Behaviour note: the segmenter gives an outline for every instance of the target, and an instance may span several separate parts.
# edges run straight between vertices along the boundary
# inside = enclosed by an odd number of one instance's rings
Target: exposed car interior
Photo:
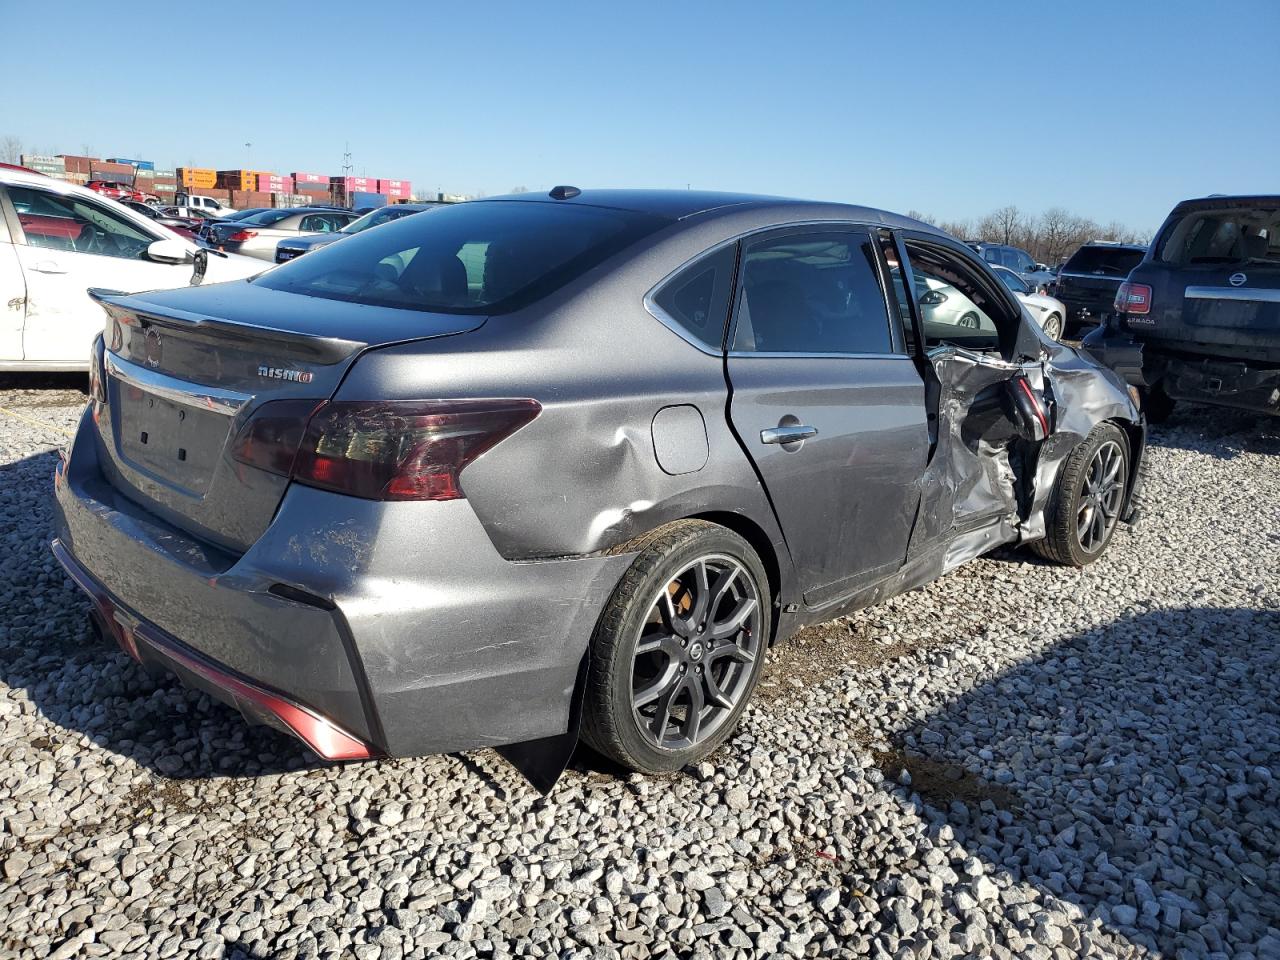
[[[155,238],[112,213],[73,196],[63,196],[15,185],[7,189],[29,246],[80,253],[86,253],[126,258],[141,258]]]

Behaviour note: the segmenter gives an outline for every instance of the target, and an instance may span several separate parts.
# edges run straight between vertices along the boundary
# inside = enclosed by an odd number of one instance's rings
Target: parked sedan
[[[275,262],[284,262],[369,228],[413,214],[434,209],[444,204],[438,203],[411,203],[390,205],[373,210],[361,216],[336,233],[323,233],[284,239],[277,243]]]
[[[1102,556],[1129,507],[1145,426],[1126,387],[1071,348],[1048,341],[979,256],[931,226],[870,208],[725,194],[558,189],[455,205],[369,230],[252,278],[214,289],[99,296],[111,320],[97,347],[93,396],[56,482],[55,554],[93,600],[98,624],[129,653],[299,737],[323,758],[398,756],[496,746],[542,789],[551,787],[579,738],[639,772],[675,771],[730,737],[757,684],[769,645],[798,629],[919,586],[1002,544],[1025,543],[1055,562],[1080,567]],[[951,285],[981,314],[976,329],[924,325],[915,276]]]
[[[1046,294],[1038,293],[1015,272],[1004,267],[992,267],[996,274],[1014,294],[1017,299],[1027,308],[1033,319],[1037,321],[1046,335],[1053,340],[1060,340],[1064,331],[1064,319],[1066,315],[1066,309],[1063,303],[1055,298]]]
[[[304,234],[319,234],[336,233],[357,218],[353,212],[337,208],[306,207],[270,209],[233,221],[216,221],[211,224],[205,238],[209,245],[224,252],[240,254],[274,262],[277,244],[281,239],[292,238]]]
[[[261,261],[211,253],[145,215],[79,185],[8,167],[0,167],[0,370],[82,371],[88,369],[90,346],[103,328],[103,314],[85,292],[92,287],[131,291],[173,287],[246,277],[263,269]]]
[[[122,205],[170,229],[191,240],[196,240],[201,223],[199,218],[180,216],[175,208],[169,208],[169,210],[133,200],[119,200]]]

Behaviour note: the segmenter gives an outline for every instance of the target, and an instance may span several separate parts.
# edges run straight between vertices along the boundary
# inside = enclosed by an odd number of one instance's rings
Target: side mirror
[[[920,296],[919,301],[920,305],[933,306],[941,304],[947,299],[946,295],[936,290],[932,290]]]
[[[160,239],[152,242],[147,249],[147,258],[155,262],[173,264],[192,262],[193,255],[187,246],[177,239]]]

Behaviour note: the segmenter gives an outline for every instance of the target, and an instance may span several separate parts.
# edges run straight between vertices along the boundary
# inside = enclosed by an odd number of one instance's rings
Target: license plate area
[[[231,418],[152,394],[133,384],[115,381],[115,430],[120,453],[132,465],[192,495],[203,496],[208,490],[230,427]]]

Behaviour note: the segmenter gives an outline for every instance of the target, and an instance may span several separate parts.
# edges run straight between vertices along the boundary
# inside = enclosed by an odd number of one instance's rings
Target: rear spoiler
[[[141,321],[181,331],[195,337],[215,342],[251,345],[265,343],[278,343],[306,358],[322,364],[335,363],[368,346],[365,342],[329,337],[322,337],[258,325],[248,326],[236,322],[151,303],[144,296],[91,287],[87,292],[91,299],[103,307],[109,317],[125,325]]]

